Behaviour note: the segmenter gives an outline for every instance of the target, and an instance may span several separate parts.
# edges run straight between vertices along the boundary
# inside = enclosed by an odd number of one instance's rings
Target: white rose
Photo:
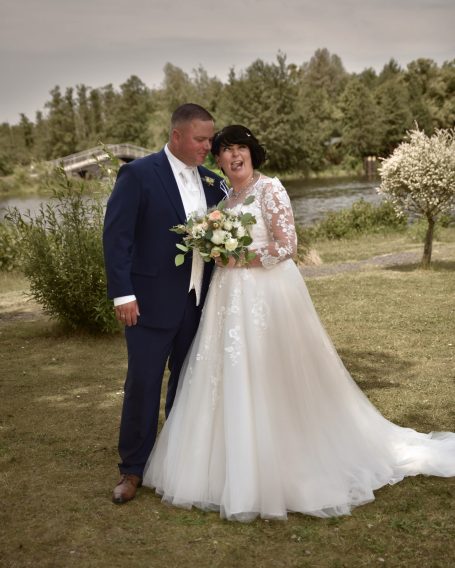
[[[243,226],[239,226],[237,229],[237,236],[240,238],[244,237],[246,234],[245,228]]]
[[[230,232],[233,227],[233,225],[231,221],[227,220],[223,222],[223,229]]]
[[[228,238],[225,243],[225,247],[227,251],[233,251],[237,248],[238,244],[238,240],[234,238]]]
[[[213,231],[213,234],[211,240],[215,245],[219,245],[223,243],[227,236],[227,235],[226,231],[220,229],[216,229],[218,230]]]
[[[193,226],[191,232],[192,236],[196,237],[204,236],[205,232],[203,225],[204,224],[198,224]]]

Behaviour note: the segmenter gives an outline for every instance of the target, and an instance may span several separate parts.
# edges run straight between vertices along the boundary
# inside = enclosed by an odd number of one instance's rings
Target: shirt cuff
[[[118,297],[113,299],[114,305],[116,307],[123,304],[137,300],[135,295],[128,295],[126,296]]]

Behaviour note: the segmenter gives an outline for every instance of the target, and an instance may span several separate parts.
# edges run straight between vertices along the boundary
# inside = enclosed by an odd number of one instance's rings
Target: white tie
[[[205,210],[206,207],[205,202],[202,198],[199,182],[197,175],[196,168],[187,167],[180,172],[185,190],[188,192],[185,200],[191,212],[195,212],[198,214],[202,214]],[[200,299],[204,267],[204,262],[197,251],[193,251],[191,276],[189,290],[194,288],[196,296],[196,305],[199,305]]]
[[[181,175],[183,179],[185,188],[191,191],[191,192],[195,192],[199,193],[199,184],[195,174],[196,174],[195,169],[190,167],[186,167],[185,169],[181,171]]]

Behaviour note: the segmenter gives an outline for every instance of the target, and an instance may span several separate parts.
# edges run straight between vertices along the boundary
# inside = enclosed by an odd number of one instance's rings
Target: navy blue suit
[[[205,263],[200,306],[196,306],[194,291],[188,293],[191,271],[191,258],[188,254],[183,265],[176,268],[174,259],[179,250],[175,247],[182,237],[170,231],[171,226],[185,222],[186,217],[179,190],[166,154],[162,151],[134,161],[121,167],[116,183],[107,205],[103,238],[105,262],[108,284],[108,293],[111,298],[134,294],[138,302],[140,314],[137,325],[124,328],[128,351],[128,368],[119,437],[120,473],[132,473],[140,476],[155,441],[158,423],[162,378],[168,357],[170,373],[166,403],[166,415],[168,415],[174,399],[181,366],[198,326],[201,310],[208,288],[212,267],[211,263]],[[225,196],[220,188],[221,177],[203,167],[197,167],[202,180],[208,208],[216,204]]]

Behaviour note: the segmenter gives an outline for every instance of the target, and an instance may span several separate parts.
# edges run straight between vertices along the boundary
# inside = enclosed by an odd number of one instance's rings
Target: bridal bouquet
[[[225,266],[229,261],[229,257],[234,257],[237,261],[247,263],[257,255],[246,248],[253,242],[250,234],[252,225],[256,224],[256,218],[250,213],[235,212],[225,208],[225,202],[222,201],[215,207],[208,210],[206,214],[199,216],[191,216],[186,223],[174,226],[170,230],[175,233],[183,235],[183,244],[176,244],[177,248],[182,252],[176,255],[175,260],[176,267],[184,263],[185,256],[190,250],[197,251],[205,262],[209,262],[213,259],[219,258]],[[243,205],[249,205],[255,198],[251,196],[244,201]]]

